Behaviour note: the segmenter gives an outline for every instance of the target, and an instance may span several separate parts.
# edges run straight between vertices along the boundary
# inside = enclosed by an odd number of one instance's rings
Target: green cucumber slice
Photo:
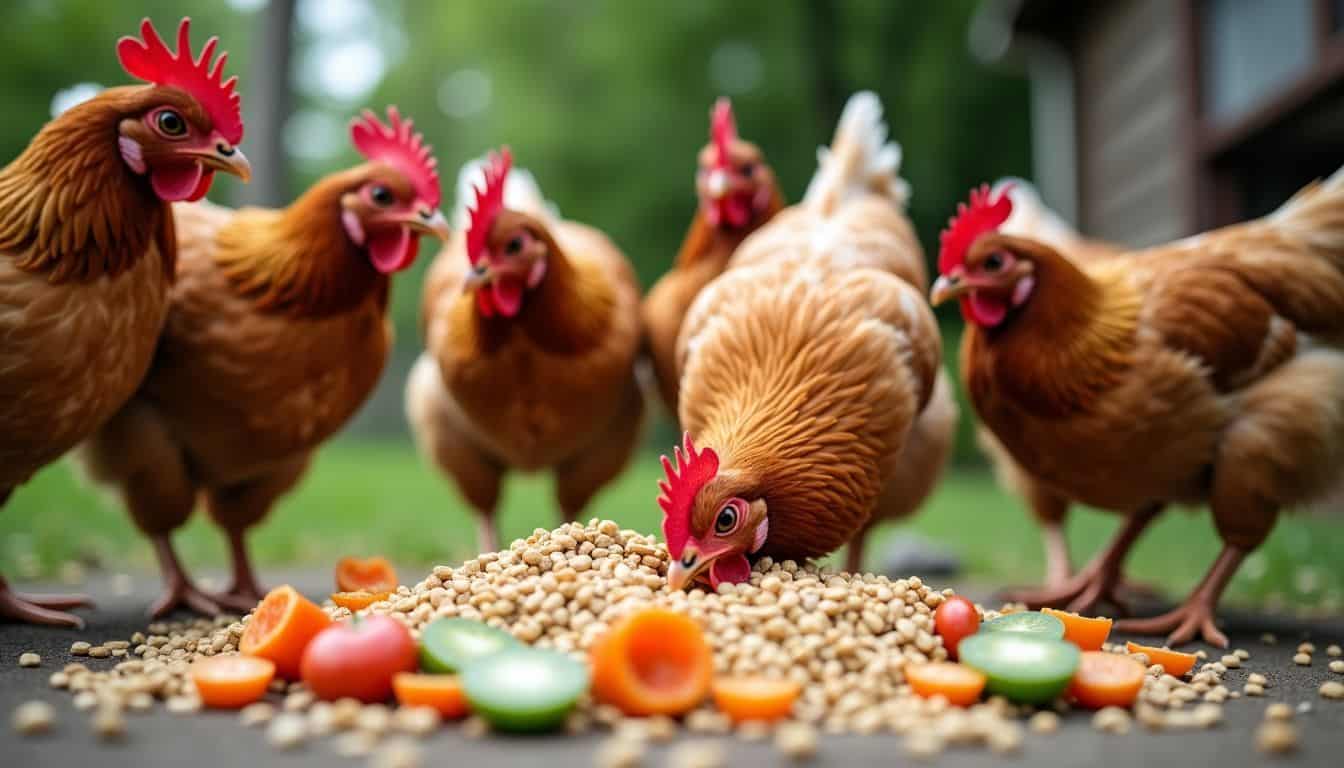
[[[1026,633],[1058,640],[1064,639],[1065,627],[1060,619],[1049,614],[1033,611],[1024,611],[1004,615],[981,624],[979,631],[983,633],[1006,632]]]
[[[461,674],[463,689],[473,712],[481,716],[496,730],[515,732],[532,732],[553,730],[561,726],[583,693],[588,690],[590,680],[587,666],[560,652],[518,645],[476,660]]]
[[[1021,631],[1003,631],[987,633],[982,632],[961,640],[958,649],[960,662],[984,674],[987,679],[986,691],[999,694],[1015,702],[1038,704],[1050,703],[1066,690],[1080,662],[1081,654],[1077,647],[1067,642]]]
[[[460,673],[474,660],[519,645],[519,641],[507,632],[473,620],[445,617],[434,620],[422,630],[420,638],[420,664],[425,671],[436,673]]]

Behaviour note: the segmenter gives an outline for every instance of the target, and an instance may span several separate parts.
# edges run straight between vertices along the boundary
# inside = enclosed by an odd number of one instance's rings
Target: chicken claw
[[[218,602],[195,586],[190,580],[183,569],[173,549],[167,534],[159,534],[152,537],[165,583],[164,592],[150,608],[150,616],[156,619],[161,618],[179,608],[185,607],[200,614],[211,616],[219,615],[222,611]]]
[[[84,595],[34,595],[14,592],[10,590],[4,580],[0,577],[0,616],[24,622],[46,625],[70,627],[83,630],[85,623],[81,617],[64,612],[64,609],[93,606],[91,599]]]
[[[1193,640],[1197,631],[1209,645],[1221,648],[1228,648],[1228,638],[1215,625],[1216,608],[1223,591],[1247,553],[1238,547],[1226,545],[1204,578],[1181,606],[1165,614],[1147,619],[1119,621],[1115,626],[1119,631],[1143,634],[1158,634],[1169,632],[1167,643],[1174,646]]]

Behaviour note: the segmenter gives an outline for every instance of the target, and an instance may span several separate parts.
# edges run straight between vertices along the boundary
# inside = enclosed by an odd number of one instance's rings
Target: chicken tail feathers
[[[1344,167],[1323,181],[1313,182],[1302,189],[1267,218],[1267,222],[1277,228],[1285,230],[1304,243],[1329,255],[1336,268],[1344,270]]]
[[[803,203],[826,214],[833,211],[843,202],[854,197],[875,193],[889,197],[894,204],[903,209],[910,196],[910,185],[898,175],[903,154],[899,143],[888,141],[888,128],[883,119],[883,107],[877,95],[867,90],[853,94],[844,108],[830,146],[818,148],[818,169],[809,183]]]
[[[508,209],[535,216],[545,221],[559,218],[558,208],[546,199],[533,175],[524,168],[512,167],[505,182],[504,197],[504,206]],[[464,164],[457,175],[456,195],[452,218],[454,229],[466,230],[470,222],[469,207],[476,199],[475,188],[483,186],[486,157],[471,160]]]

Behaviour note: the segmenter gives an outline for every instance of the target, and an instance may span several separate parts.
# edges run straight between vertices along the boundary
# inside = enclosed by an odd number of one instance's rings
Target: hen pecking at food
[[[1070,503],[1069,499],[1040,482],[1020,466],[985,425],[976,423],[976,442],[990,460],[996,478],[1001,486],[1021,496],[1040,525],[1045,546],[1045,586],[1052,589],[1063,585],[1073,573],[1064,525]],[[1120,249],[1110,244],[1083,238],[1054,211],[1046,206],[1034,186],[1019,179],[1003,179],[994,185],[990,192],[1010,196],[1012,203],[1012,214],[999,228],[1005,234],[1030,238],[1050,245],[1068,258],[1087,262],[1116,255]],[[1014,592],[1004,595],[1008,599],[1033,596],[1034,592]],[[963,336],[963,345],[969,343],[969,337]]]
[[[44,126],[21,154],[0,173],[0,375],[0,504],[36,471],[59,458],[109,419],[131,396],[147,370],[164,320],[178,252],[170,202],[199,199],[208,191],[217,170],[249,178],[251,168],[237,146],[244,133],[235,79],[222,80],[226,53],[211,61],[218,41],[212,37],[196,58],[189,47],[189,19],[181,20],[176,53],[169,51],[148,20],[141,22],[142,39],[122,38],[116,50],[126,72],[149,85],[116,87],[70,109]],[[82,626],[82,619],[60,611],[88,603],[82,596],[26,596],[13,593],[0,577],[0,616],[44,624]]]
[[[217,613],[221,607],[247,610],[262,596],[245,549],[244,536],[302,476],[315,449],[346,423],[371,393],[387,360],[392,330],[387,315],[390,275],[413,264],[420,234],[448,237],[447,221],[438,210],[440,191],[434,157],[412,124],[391,107],[386,125],[369,111],[351,123],[351,138],[366,163],[322,178],[286,209],[243,208],[237,211],[204,203],[175,205],[180,247],[179,277],[171,290],[169,315],[151,370],[137,393],[80,451],[93,477],[118,489],[137,525],[153,540],[166,587],[151,611],[157,617],[183,604],[202,613]],[[205,594],[186,577],[169,538],[189,517],[201,494],[209,514],[230,538],[233,583],[220,595]]]
[[[979,189],[944,232],[932,302],[958,299],[969,326],[961,371],[976,411],[1019,465],[1065,497],[1127,515],[1112,545],[1060,588],[1038,594],[1036,601],[1083,609],[1113,593],[1125,553],[1165,503],[1208,503],[1224,546],[1214,565],[1181,607],[1159,617],[1119,623],[1126,631],[1167,634],[1174,645],[1196,636],[1223,647],[1227,639],[1215,624],[1216,603],[1241,562],[1270,532],[1281,508],[1310,503],[1336,488],[1344,450],[1344,281],[1344,171],[1321,183],[1311,184],[1268,217],[1111,259],[1070,259],[1048,244],[999,231],[1014,207],[1010,197]]]
[[[819,152],[820,164],[801,203],[785,210],[741,244],[724,273],[703,290],[690,309],[677,346],[681,377],[680,417],[687,434],[674,463],[664,458],[667,480],[661,484],[664,534],[673,562],[667,577],[674,590],[704,578],[711,586],[748,579],[753,557],[800,559],[823,555],[849,542],[849,568],[859,569],[866,532],[878,521],[911,513],[930,491],[950,454],[956,411],[941,363],[941,343],[935,319],[922,298],[927,279],[922,251],[904,211],[909,188],[899,177],[900,147],[887,143],[880,103],[872,93],[858,93],[846,105],[830,149]]]
[[[699,205],[672,269],[655,283],[641,305],[647,345],[662,398],[671,417],[676,418],[679,372],[676,366],[676,341],[687,311],[700,291],[724,270],[732,254],[744,238],[770,219],[785,204],[772,170],[766,163],[760,148],[739,138],[730,102],[721,97],[711,112],[711,141],[699,153],[696,186]]]
[[[495,516],[503,473],[509,469],[528,471],[553,469],[560,509],[566,520],[574,520],[593,496],[621,471],[635,447],[641,427],[643,403],[634,368],[640,337],[637,281],[630,263],[606,236],[590,226],[558,219],[527,172],[511,169],[511,156],[507,149],[464,168],[459,181],[459,217],[467,229],[445,245],[432,265],[424,287],[423,320],[426,348],[412,369],[406,391],[407,415],[422,453],[453,479],[479,517],[481,551],[498,550]],[[482,186],[472,186],[484,172]]]

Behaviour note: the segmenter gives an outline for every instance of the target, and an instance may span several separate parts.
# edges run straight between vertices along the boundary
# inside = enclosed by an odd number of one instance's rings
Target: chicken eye
[[[731,531],[736,527],[738,519],[738,512],[735,505],[731,504],[727,504],[720,510],[715,519],[714,527],[717,534],[725,534]]]
[[[511,255],[515,255],[519,253],[523,246],[523,239],[521,235],[518,235],[509,240],[505,248],[506,252]]]
[[[996,272],[1003,268],[1005,260],[1003,255],[997,251],[989,255],[985,260],[982,267],[987,271]]]
[[[155,117],[156,126],[159,132],[168,137],[181,137],[187,133],[187,126],[183,117],[177,112],[170,109],[163,109]]]
[[[386,207],[392,205],[394,201],[394,196],[390,190],[386,187],[381,185],[375,185],[370,190],[370,199],[377,205],[381,207]]]

